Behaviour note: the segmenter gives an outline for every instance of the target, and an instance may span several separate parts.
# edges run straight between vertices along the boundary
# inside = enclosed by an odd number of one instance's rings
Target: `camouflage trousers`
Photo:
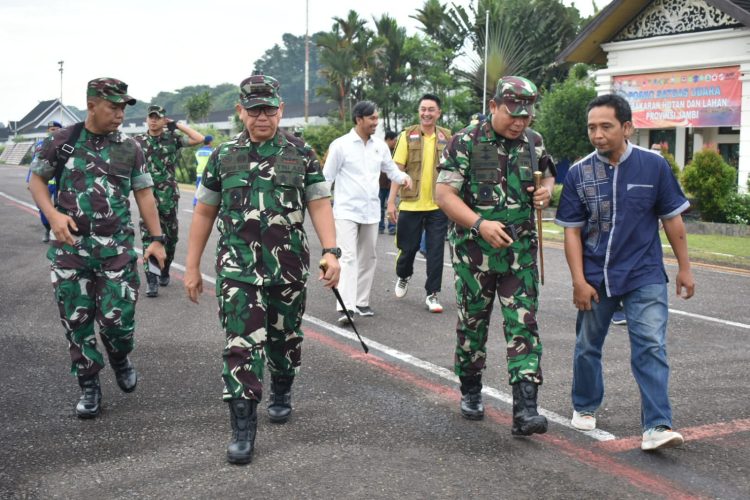
[[[53,262],[51,266],[51,277],[62,323],[65,329],[72,363],[71,372],[80,377],[88,377],[96,374],[104,367],[105,363],[102,353],[98,350],[94,324],[98,325],[102,343],[109,356],[123,357],[134,349],[135,308],[140,282],[135,258],[126,253],[115,257],[100,260],[92,257],[70,256],[63,265],[76,265],[72,267],[61,267],[61,262]]]
[[[305,282],[297,282],[289,285],[275,286],[259,286],[220,277],[217,281],[217,290],[219,317],[226,336],[226,343],[223,353],[223,379],[225,386],[222,399],[248,399],[261,400],[264,365],[267,360],[269,370],[272,375],[293,376],[298,373],[301,362],[301,345],[303,338],[301,323],[305,308],[306,294]]]
[[[510,385],[525,380],[542,384],[541,360],[542,346],[538,331],[536,316],[538,305],[537,271],[536,265],[509,270],[505,274],[487,270],[482,271],[454,261],[455,287],[457,298],[458,319],[456,328],[457,336],[454,371],[459,376],[481,375],[485,366],[488,331],[495,295],[499,298],[502,316],[506,347],[507,367]]]
[[[165,266],[164,269],[168,272],[173,261],[178,240],[178,227],[177,208],[173,207],[169,212],[159,212],[159,219],[162,233],[165,237],[164,243],[166,254]],[[151,236],[147,229],[143,220],[141,218],[140,223],[140,227],[143,249],[145,250],[152,241]],[[148,263],[144,261],[144,270],[148,272]]]

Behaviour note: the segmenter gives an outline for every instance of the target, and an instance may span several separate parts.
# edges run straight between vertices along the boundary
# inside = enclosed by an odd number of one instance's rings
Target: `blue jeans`
[[[672,413],[668,395],[669,368],[666,350],[666,332],[668,313],[667,285],[663,283],[643,286],[622,296],[607,297],[603,286],[598,290],[600,303],[592,302],[592,311],[579,311],[576,324],[576,342],[573,363],[573,376],[572,399],[574,409],[579,412],[586,411],[594,412],[601,405],[604,394],[604,385],[601,360],[602,349],[612,316],[622,299],[631,347],[631,369],[641,394],[641,424],[644,430],[661,425],[672,427]]]

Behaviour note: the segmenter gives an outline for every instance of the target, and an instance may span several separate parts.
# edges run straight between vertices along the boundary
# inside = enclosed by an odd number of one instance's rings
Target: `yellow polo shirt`
[[[433,174],[436,158],[436,134],[422,136],[423,141],[422,172],[419,199],[412,201],[401,201],[399,205],[399,210],[404,211],[425,211],[436,210],[439,208],[433,200]],[[406,165],[408,158],[408,138],[405,136],[406,130],[400,135],[393,158],[395,162],[401,165]],[[418,129],[415,133],[420,133]]]

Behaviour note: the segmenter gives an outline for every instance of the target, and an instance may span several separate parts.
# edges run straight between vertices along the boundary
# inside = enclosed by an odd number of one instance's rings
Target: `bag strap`
[[[81,134],[84,127],[84,122],[77,122],[72,126],[71,133],[67,141],[57,148],[54,163],[55,172],[54,176],[56,183],[59,189],[61,175],[66,164],[69,159],[75,151],[75,145]]]
[[[525,132],[529,145],[529,150],[532,168],[532,172],[538,171],[538,165],[535,146],[536,146],[536,133],[531,130],[530,128],[526,128]]]

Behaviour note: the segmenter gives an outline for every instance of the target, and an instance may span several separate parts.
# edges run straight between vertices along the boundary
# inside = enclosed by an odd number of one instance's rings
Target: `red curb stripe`
[[[9,206],[13,206],[13,207],[21,209],[24,211],[33,215],[39,215],[39,212],[28,207],[24,205],[18,203],[11,200],[6,200],[5,204]]]
[[[652,495],[659,495],[672,499],[695,499],[702,498],[685,491],[675,484],[659,476],[647,473],[639,469],[622,463],[608,455],[576,445],[567,439],[549,434],[535,435],[534,438],[548,445],[553,446],[567,456],[584,465],[592,467],[606,474],[623,479],[636,488]],[[458,391],[441,384],[434,383],[421,376],[396,366],[380,357],[370,354],[365,354],[353,346],[341,342],[321,333],[305,328],[305,336],[340,351],[357,360],[362,361],[381,369],[390,375],[410,383],[420,388],[451,400],[459,400]],[[513,419],[510,414],[488,407],[484,412],[494,421],[509,427]]]
[[[711,439],[742,432],[746,432],[750,431],[750,419],[740,419],[728,422],[722,422],[693,427],[677,429],[687,440],[693,441]],[[641,441],[641,437],[630,437],[621,439],[596,443],[597,447],[613,453],[628,451],[628,450],[640,448]]]

